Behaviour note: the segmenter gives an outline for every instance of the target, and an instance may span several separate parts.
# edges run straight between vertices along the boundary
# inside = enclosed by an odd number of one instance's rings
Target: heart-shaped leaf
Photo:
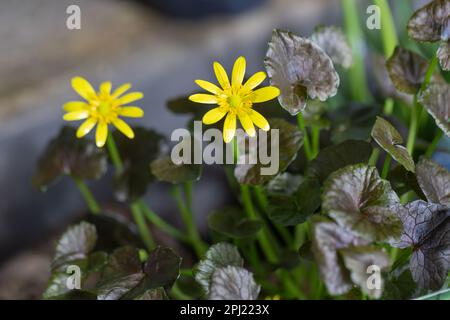
[[[315,159],[310,164],[308,170],[309,174],[318,178],[322,183],[333,172],[348,165],[362,163],[367,163],[372,153],[372,148],[369,142],[357,140],[348,140],[341,143],[327,147],[321,150]]]
[[[260,291],[260,287],[254,280],[252,273],[243,268],[234,266],[228,266],[226,267],[217,269],[213,274],[212,277],[209,299],[212,300],[256,300]]]
[[[160,181],[169,182],[173,184],[177,184],[191,181],[195,181],[199,180],[202,172],[202,168],[201,165],[193,164],[175,164],[170,157],[164,157],[159,159],[154,160],[150,165],[152,174]]]
[[[204,258],[198,263],[194,270],[195,279],[202,287],[206,293],[210,293],[210,287],[213,275],[216,270],[222,268],[229,266],[242,267],[244,262],[237,249],[235,246],[227,243],[219,243],[210,247],[206,253]]]
[[[258,220],[253,220],[248,218],[242,210],[238,208],[229,207],[224,209],[213,212],[208,218],[208,224],[211,229],[224,235],[232,238],[239,239],[246,238],[254,236],[261,230],[262,226],[262,222]]]
[[[426,198],[418,182],[415,174],[411,172],[406,170],[403,166],[397,165],[390,171],[387,178],[390,182],[393,189],[399,196],[404,194],[412,190],[413,190],[420,199],[426,199]]]
[[[386,64],[389,75],[393,83],[398,90],[405,93],[414,94],[418,92],[425,77],[429,64],[427,60],[415,53],[411,51],[397,46],[392,56],[388,60]]]
[[[420,103],[424,106],[429,114],[435,119],[436,123],[443,132],[450,138],[450,122],[449,124],[450,116],[450,85],[445,83],[433,83],[420,95],[419,99]]]
[[[148,168],[149,164],[160,155],[164,148],[165,141],[163,136],[151,130],[140,127],[137,127],[132,129],[135,133],[135,139],[129,139],[118,131],[114,132],[114,138],[117,144],[118,149],[123,161],[124,169],[119,175],[115,177],[114,185],[117,198],[121,201],[133,201],[140,198],[146,193],[148,185],[154,178]]]
[[[450,71],[450,41],[445,41],[447,42],[442,42],[439,47],[437,52],[437,56],[442,69],[446,71]]]
[[[396,247],[403,248],[412,247],[413,251],[410,262],[410,267],[413,278],[420,288],[436,290],[440,289],[444,283],[450,268],[450,209],[443,205],[428,203],[421,200],[417,200],[404,206],[399,206],[399,210],[398,214],[403,224],[404,230],[399,240],[391,244]]]
[[[323,200],[322,207],[323,211],[332,217],[343,227],[350,229],[359,236],[370,241],[389,241],[400,235],[402,230],[400,222],[392,206],[397,205],[399,201],[398,197],[391,188],[389,182],[380,178],[375,167],[360,164],[345,167],[331,174],[324,185]]]
[[[306,178],[299,187],[297,191],[292,196],[279,194],[269,196],[269,206],[268,208],[269,218],[276,223],[286,226],[293,226],[305,222],[319,207],[321,203],[321,195],[320,184],[315,178]]]
[[[271,130],[266,139],[262,139],[260,135],[256,143],[250,143],[250,148],[257,146],[257,150],[251,149],[246,153],[240,155],[238,164],[235,169],[234,174],[239,183],[253,185],[261,185],[266,183],[271,180],[279,174],[285,171],[289,165],[296,157],[300,148],[303,144],[303,134],[296,126],[282,119],[269,119]],[[268,164],[263,162],[259,156],[255,164],[251,164],[249,154],[257,155],[262,153],[268,155],[269,159]],[[277,135],[275,130],[279,130]]]
[[[426,197],[429,202],[434,203],[450,206],[450,173],[447,169],[435,162],[429,159],[423,157],[420,160],[416,168],[416,173],[418,182]]]
[[[107,156],[104,150],[96,147],[95,143],[87,139],[80,139],[76,138],[76,129],[69,127],[63,127],[56,138],[51,140],[39,160],[36,172],[33,178],[33,185],[37,188],[44,190],[53,182],[63,175],[69,175],[81,179],[98,179],[106,172],[107,166]]]
[[[404,166],[407,171],[415,172],[415,166],[414,162],[412,158],[409,154],[406,148],[402,145],[403,139],[399,132],[387,121],[381,117],[377,117],[377,119],[372,130],[372,138],[388,153],[399,163]]]
[[[271,81],[271,84],[279,88],[281,92],[279,99],[281,106],[288,111],[291,115],[295,115],[304,109],[308,98],[324,101],[336,94],[340,81],[339,77],[329,56],[316,44],[312,41],[295,35],[290,32],[279,30],[274,30],[267,54],[265,60],[266,69]]]
[[[292,174],[288,172],[285,172],[280,174],[270,181],[264,186],[264,189],[268,195],[291,195],[298,190],[298,188],[303,181],[303,177],[299,175]]]
[[[413,14],[408,23],[408,33],[410,37],[416,40],[434,42],[440,40],[444,30],[445,22],[450,15],[450,2],[447,0],[434,0],[418,10]]]
[[[327,55],[331,58],[334,64],[339,65],[347,69],[352,65],[352,49],[348,40],[343,32],[340,27],[332,26],[321,26],[316,28],[314,32],[311,37],[311,40],[324,50]]]

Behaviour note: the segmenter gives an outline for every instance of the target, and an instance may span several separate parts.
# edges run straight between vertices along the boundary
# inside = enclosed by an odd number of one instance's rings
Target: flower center
[[[111,106],[110,102],[106,101],[102,101],[99,105],[98,107],[98,111],[103,117],[107,117],[111,112]]]
[[[228,99],[228,104],[229,104],[231,108],[240,108],[242,105],[242,101],[241,96],[233,94],[235,95],[231,95]]]

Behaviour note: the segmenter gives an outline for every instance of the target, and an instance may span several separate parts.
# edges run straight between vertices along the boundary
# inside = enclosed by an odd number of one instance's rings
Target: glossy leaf
[[[56,138],[51,140],[44,151],[39,160],[36,171],[33,177],[33,186],[45,190],[48,186],[59,178],[64,175],[69,175],[81,179],[98,179],[106,172],[107,166],[107,156],[103,148],[97,148],[94,142],[87,139],[80,139],[76,138],[76,129],[69,127],[63,127]]]
[[[417,166],[416,171],[418,182],[426,197],[429,202],[434,203],[450,206],[450,172],[445,168],[432,160],[425,158],[421,158]]]
[[[438,49],[437,54],[441,68],[446,71],[450,71],[450,44],[447,40],[447,42],[442,42]]]
[[[224,235],[228,237],[239,239],[246,238],[254,236],[261,230],[262,226],[262,222],[258,220],[253,220],[248,218],[242,210],[238,208],[229,207],[222,210],[218,210],[213,212],[208,218],[208,224],[211,229]]]
[[[409,154],[407,150],[403,145],[403,139],[399,132],[386,120],[378,116],[372,131],[372,138],[390,155],[399,163],[404,166],[407,171],[415,172],[415,166],[414,162],[412,158]]]
[[[226,267],[215,270],[212,276],[209,298],[211,300],[256,300],[260,291],[260,286],[254,281],[252,273],[241,267],[231,266]]]
[[[447,0],[434,0],[418,10],[413,14],[408,23],[408,33],[411,38],[420,41],[428,41],[432,42],[439,41],[443,32],[445,21],[450,15],[450,2]]]
[[[322,210],[336,220],[338,224],[345,228],[350,229],[359,236],[370,241],[389,241],[399,236],[402,230],[401,223],[396,214],[396,210],[391,207],[399,203],[398,197],[392,189],[388,181],[381,179],[375,167],[360,164],[345,167],[331,174],[324,185]]]
[[[297,36],[290,32],[279,30],[274,30],[265,61],[266,69],[271,81],[271,84],[279,88],[281,92],[279,99],[281,106],[288,111],[291,115],[295,115],[305,108],[308,99],[317,99],[324,101],[336,94],[340,81],[339,77],[329,56],[316,44],[308,39]]]
[[[450,85],[445,83],[433,83],[420,95],[419,100],[426,109],[428,113],[432,116],[441,130],[450,138],[450,122],[449,124],[450,117]]]
[[[202,169],[201,165],[191,164],[174,164],[170,157],[164,157],[153,161],[150,166],[152,174],[160,181],[169,182],[173,184],[177,184],[191,181],[195,181],[199,180],[201,175]]]

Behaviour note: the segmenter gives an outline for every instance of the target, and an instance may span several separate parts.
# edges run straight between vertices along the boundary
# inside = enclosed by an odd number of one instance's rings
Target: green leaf
[[[381,289],[370,289],[368,286],[368,279],[371,274],[367,272],[370,266],[375,266],[380,269],[376,271],[385,271],[390,265],[390,260],[388,254],[381,249],[365,246],[358,247],[351,247],[338,250],[342,256],[344,264],[350,272],[350,277],[353,283],[358,285],[364,293],[373,298],[378,299],[382,296],[384,282],[382,277],[380,280]]]
[[[269,119],[271,129],[266,140],[260,138],[257,142],[257,146],[258,150],[251,149],[246,153],[240,155],[239,162],[235,169],[234,174],[240,184],[261,185],[266,183],[271,180],[279,174],[285,171],[289,165],[296,157],[299,150],[303,144],[303,135],[296,126],[282,119]],[[266,150],[266,154],[270,156],[272,160],[278,161],[278,169],[273,175],[262,171],[268,170],[268,166],[275,165],[273,162],[267,165],[262,163],[259,157],[255,164],[249,164],[249,154],[259,154],[260,149]],[[274,135],[274,129],[279,129],[279,140]],[[275,144],[276,148],[274,151],[271,144]],[[279,156],[276,156],[276,149],[278,149]],[[250,146],[255,145],[255,143],[250,143]]]
[[[136,137],[131,140],[116,130],[114,133],[114,138],[117,144],[118,149],[123,161],[124,170],[117,175],[114,180],[115,194],[120,201],[133,201],[143,196],[146,192],[149,184],[154,178],[148,168],[149,164],[159,156],[164,146],[165,142],[164,137],[154,131],[140,127],[133,128]]]
[[[438,49],[437,54],[441,68],[446,71],[450,71],[450,42],[446,41],[441,43]]]
[[[406,170],[402,165],[396,165],[389,173],[387,178],[390,182],[392,187],[396,193],[400,196],[412,190],[416,193],[417,197],[425,200],[426,198],[418,182],[415,174],[411,172]],[[417,172],[417,166],[416,168],[416,174]]]
[[[239,239],[246,238],[254,236],[261,230],[262,226],[262,221],[249,219],[241,209],[232,207],[229,207],[224,209],[215,211],[208,218],[208,223],[209,227],[215,231],[220,233],[228,237]]]
[[[300,185],[303,180],[304,180],[302,176],[289,173],[290,172],[283,172],[267,183],[264,187],[264,189],[268,195],[291,195],[296,192]]]
[[[429,202],[434,203],[450,206],[450,172],[445,168],[432,160],[422,157],[419,162],[416,169],[416,173],[418,182],[426,197]]]
[[[450,261],[448,258],[450,254],[450,209],[443,205],[428,203],[422,200],[418,200],[399,207],[398,214],[402,222],[404,230],[398,241],[392,243],[393,246],[400,248],[407,248],[411,247],[413,250],[410,262],[410,268],[414,281],[418,284],[418,288],[437,290],[441,288],[444,283],[450,269]]]
[[[401,223],[396,214],[396,209],[392,207],[399,203],[398,197],[391,188],[389,182],[380,178],[375,167],[360,164],[345,167],[331,174],[325,183],[324,188],[322,210],[336,220],[338,224],[353,231],[357,235],[369,241],[391,241],[400,235],[402,231]]]
[[[269,196],[269,205],[268,209],[269,217],[275,223],[285,226],[293,226],[304,222],[320,207],[321,201],[321,191],[319,182],[313,178],[306,178],[299,187],[297,191],[291,196],[282,194]]]
[[[96,147],[95,143],[87,139],[80,139],[76,138],[76,129],[69,127],[63,127],[57,136],[50,141],[38,162],[37,168],[32,181],[34,187],[44,190],[59,178],[64,175],[69,175],[83,180],[98,179],[106,172],[107,166],[107,156],[104,150]]]
[[[367,163],[372,153],[372,147],[368,142],[356,140],[348,140],[339,144],[330,146],[322,149],[314,160],[310,164],[308,171],[309,174],[318,178],[323,183],[331,173],[339,169],[348,165],[362,163]]]
[[[428,295],[417,298],[414,300],[450,300],[450,289],[445,289],[443,290],[429,294]]]
[[[195,181],[199,180],[201,175],[202,169],[201,165],[191,164],[177,164],[173,163],[170,157],[165,157],[158,159],[154,160],[151,164],[151,171],[154,176],[160,181],[171,182],[169,183],[177,184],[191,181]]]
[[[404,166],[407,171],[415,172],[415,166],[414,162],[412,158],[405,147],[401,145],[403,143],[403,139],[398,131],[387,121],[380,117],[378,117],[372,130],[372,136],[375,141],[388,153],[399,163]]]
[[[280,105],[292,115],[295,115],[306,108],[307,99],[317,99],[324,101],[336,94],[340,81],[339,77],[329,56],[316,44],[311,40],[294,35],[290,32],[279,30],[274,30],[265,59],[265,64],[267,72],[270,78],[271,84],[279,88],[281,92],[279,99]]]
[[[390,272],[388,274],[385,285],[385,289],[383,295],[383,299],[387,300],[391,300],[410,299],[414,296],[417,289],[416,284],[413,279],[409,267],[409,262],[394,269]]]
[[[227,267],[216,269],[212,276],[209,298],[211,300],[255,300],[257,299],[261,288],[254,280],[252,273],[243,268],[234,266],[227,266]]]
[[[410,37],[418,41],[427,41],[431,42],[440,41],[446,19],[450,16],[450,4],[448,0],[434,0],[418,10],[413,14],[408,23],[408,33]]]
[[[244,262],[237,249],[235,246],[227,243],[219,243],[210,247],[206,253],[204,258],[198,263],[194,270],[194,275],[197,282],[201,285],[205,292],[205,293],[209,293],[212,279],[212,276],[217,269],[229,266],[242,267]]]
[[[450,104],[447,102],[450,101],[450,85],[445,83],[432,83],[419,97],[419,101],[425,108],[429,114],[433,117],[436,122],[437,126],[450,138],[450,125],[449,121],[450,117]]]
[[[331,58],[334,64],[340,65],[346,69],[348,69],[352,64],[353,57],[352,56],[352,49],[348,40],[343,32],[341,28],[334,26],[321,26],[316,28],[314,32],[311,37],[311,40],[324,50],[327,55]]]
[[[386,64],[390,78],[395,86],[399,91],[411,94],[416,94],[420,88],[422,83],[424,80],[429,64],[427,60],[411,51],[397,46],[392,56],[388,60]]]

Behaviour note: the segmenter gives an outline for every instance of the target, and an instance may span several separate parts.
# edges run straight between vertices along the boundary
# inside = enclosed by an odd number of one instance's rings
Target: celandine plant
[[[121,119],[143,117],[142,108],[133,105],[144,96],[139,92],[126,93],[131,87],[128,83],[113,90],[110,82],[103,82],[97,92],[86,80],[79,77],[72,79],[72,86],[84,100],[65,103],[65,121],[82,121],[78,129],[66,127],[50,142],[40,160],[33,183],[43,190],[63,175],[69,176],[80,190],[91,212],[84,221],[69,228],[58,241],[47,288],[42,296],[48,299],[364,299],[449,299],[450,241],[450,172],[432,159],[441,141],[450,137],[450,86],[448,82],[450,0],[434,0],[413,14],[398,41],[389,4],[384,0],[375,1],[381,10],[381,43],[385,58],[377,54],[375,38],[373,54],[366,56],[373,71],[373,91],[367,88],[362,52],[359,48],[363,35],[357,24],[358,16],[352,1],[342,0],[346,32],[335,26],[320,26],[309,38],[275,29],[264,61],[271,85],[257,89],[267,76],[260,71],[245,81],[246,59],[240,56],[235,63],[230,78],[220,63],[213,63],[218,85],[198,79],[195,83],[208,92],[168,101],[168,108],[175,113],[191,114],[190,131],[195,120],[214,127],[224,118],[223,129],[213,153],[225,156],[224,148],[232,149],[232,162],[224,167],[232,192],[240,204],[215,210],[208,216],[209,236],[200,234],[194,222],[193,194],[204,164],[186,161],[202,141],[190,134],[175,162],[168,151],[166,139],[155,131],[140,127],[131,127]],[[178,207],[185,228],[176,228],[159,216],[143,199],[149,184],[158,181],[172,184],[171,194]],[[113,189],[118,200],[130,209],[133,222],[98,203],[84,181],[102,178],[111,162],[114,168]],[[277,164],[272,171],[263,170],[272,165],[252,156],[256,153],[276,156]],[[154,232],[167,235],[170,241],[155,241]],[[245,130],[237,134],[237,119]],[[95,142],[87,136],[95,128]],[[214,105],[210,111],[197,103]],[[268,139],[257,139],[263,130]],[[178,249],[167,248],[170,242]]]

